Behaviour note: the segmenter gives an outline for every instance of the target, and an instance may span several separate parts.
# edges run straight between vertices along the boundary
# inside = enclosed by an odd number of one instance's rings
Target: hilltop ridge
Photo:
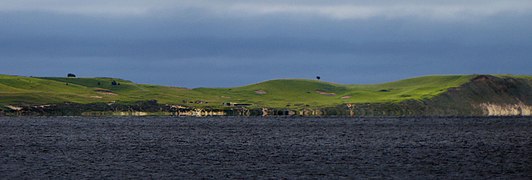
[[[231,88],[198,88],[192,89],[154,85],[138,84],[131,81],[115,78],[71,78],[49,77],[31,77],[0,75],[0,105],[5,109],[9,106],[27,106],[48,105],[70,103],[81,104],[108,103],[120,103],[126,105],[144,101],[154,101],[158,104],[192,109],[196,108],[225,110],[235,108],[235,105],[249,109],[258,109],[262,108],[295,110],[299,111],[311,108],[317,109],[338,108],[342,109],[346,105],[357,105],[361,111],[364,107],[389,105],[393,106],[422,103],[429,104],[433,107],[454,102],[461,105],[452,109],[475,109],[462,100],[465,99],[478,106],[500,102],[505,103],[521,104],[525,106],[531,105],[532,76],[522,75],[518,76],[510,75],[451,75],[425,76],[378,84],[363,84],[359,85],[343,84],[337,84],[323,81],[300,79],[284,79],[272,80],[244,86]],[[460,93],[462,97],[444,101],[442,97],[453,97]],[[475,86],[483,82],[492,86]],[[511,92],[502,91],[500,87],[504,90],[511,90]],[[484,95],[491,98],[480,98]],[[507,99],[518,99],[519,102]],[[362,111],[355,114],[364,114]],[[443,106],[439,108],[450,109]]]

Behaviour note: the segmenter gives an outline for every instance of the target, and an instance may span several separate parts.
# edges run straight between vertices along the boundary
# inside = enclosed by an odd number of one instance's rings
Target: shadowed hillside
[[[440,94],[430,98],[426,98],[418,100],[408,100],[395,103],[366,103],[358,104],[353,108],[354,114],[361,116],[532,116],[532,78],[523,76],[498,76],[480,75],[474,77],[469,81],[457,87],[450,88]]]

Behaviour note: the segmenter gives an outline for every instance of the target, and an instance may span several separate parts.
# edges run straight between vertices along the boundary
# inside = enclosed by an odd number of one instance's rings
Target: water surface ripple
[[[239,179],[260,178],[317,178],[321,179],[356,178],[476,178],[532,179],[532,118],[360,118],[356,119],[340,118],[254,118],[232,117],[197,118],[157,117],[133,118],[129,117],[114,118],[78,117],[0,117],[0,177],[10,179],[37,179],[80,178],[103,179],[148,178],[186,178]]]

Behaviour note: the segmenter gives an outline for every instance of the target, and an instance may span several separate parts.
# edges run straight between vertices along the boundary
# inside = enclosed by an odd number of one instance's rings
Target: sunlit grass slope
[[[450,88],[459,86],[470,81],[476,75],[426,76],[380,84],[360,85],[345,85],[313,80],[291,79],[273,80],[241,87],[229,88],[203,88],[191,89],[151,85],[137,84],[126,80],[111,78],[59,78],[51,77],[40,78],[0,75],[0,104],[44,104],[69,102],[80,103],[111,102],[129,102],[147,100],[156,100],[160,103],[200,107],[208,106],[213,107],[222,107],[222,103],[244,103],[253,104],[254,107],[295,108],[334,106],[345,103],[399,102],[406,100],[416,100],[430,98],[446,91]],[[111,85],[114,80],[121,85]],[[517,78],[530,78],[530,76],[520,76]]]

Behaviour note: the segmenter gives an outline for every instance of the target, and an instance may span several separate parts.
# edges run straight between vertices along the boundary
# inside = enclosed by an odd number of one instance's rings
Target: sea
[[[371,179],[532,179],[532,117],[455,118],[376,118],[236,117],[5,117],[0,117],[0,179]]]

